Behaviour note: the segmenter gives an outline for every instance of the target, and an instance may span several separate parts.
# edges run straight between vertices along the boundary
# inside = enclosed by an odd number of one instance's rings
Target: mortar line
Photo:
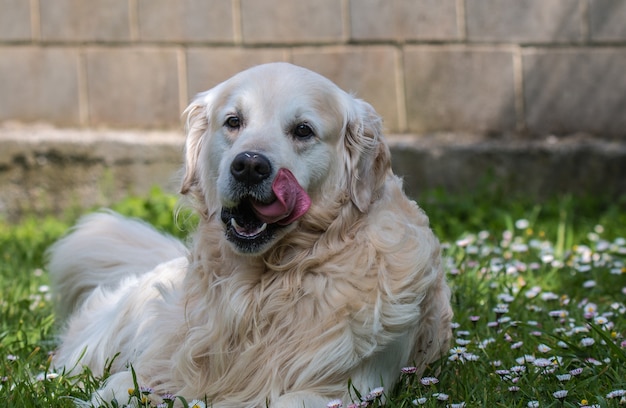
[[[233,34],[233,41],[235,45],[239,45],[243,44],[242,12],[241,5],[241,0],[232,0],[232,12]]]
[[[90,121],[89,98],[88,86],[87,57],[85,47],[78,47],[78,74],[77,72],[78,87],[79,120],[80,126],[90,126]]]
[[[30,8],[31,12],[30,14],[31,34],[32,40],[35,42],[41,42],[41,13],[39,0],[30,0]]]
[[[130,38],[131,42],[138,41],[139,39],[139,11],[138,0],[129,0],[128,5],[128,10],[129,16],[128,14],[129,22]]]
[[[177,61],[179,93],[179,111],[182,113],[186,108],[189,102],[188,88],[187,67],[187,55],[186,50],[183,46],[177,50]]]
[[[398,113],[397,123],[400,132],[408,132],[407,105],[404,62],[404,52],[403,48],[398,48],[396,51],[396,68],[395,77],[397,111]]]
[[[590,11],[589,0],[587,0],[580,3],[581,25],[581,43],[586,44],[591,43],[591,18]]]
[[[342,36],[344,43],[348,43],[351,38],[351,19],[349,3],[350,0],[341,0],[342,26]]]
[[[525,121],[525,113],[524,90],[523,65],[523,58],[520,46],[516,46],[513,51],[513,65],[515,106],[516,118],[517,116],[516,127],[518,132],[522,132],[526,130]]]
[[[468,41],[467,34],[467,28],[466,15],[465,0],[456,0],[457,19],[456,20],[458,33],[461,41]]]

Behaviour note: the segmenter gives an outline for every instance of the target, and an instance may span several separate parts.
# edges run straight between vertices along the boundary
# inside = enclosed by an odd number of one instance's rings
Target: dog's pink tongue
[[[305,190],[300,186],[295,177],[289,170],[282,168],[278,171],[272,185],[272,189],[276,197],[275,201],[269,204],[264,204],[257,202],[253,202],[252,206],[258,218],[262,221],[269,224],[276,223],[283,225],[287,225],[295,221],[307,212],[311,204],[311,200]]]

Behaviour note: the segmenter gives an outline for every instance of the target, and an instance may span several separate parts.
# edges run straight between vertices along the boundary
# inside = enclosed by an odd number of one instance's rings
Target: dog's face
[[[350,96],[324,77],[302,68],[283,63],[260,65],[243,72],[197,97],[187,110],[188,134],[186,145],[186,163],[182,189],[183,194],[191,193],[206,206],[209,215],[218,214],[224,225],[225,236],[239,253],[260,254],[295,227],[299,218],[305,216],[310,206],[341,190],[348,191],[352,202],[360,211],[366,212],[376,190],[380,188],[389,167],[389,152],[380,132],[380,119],[369,105]]]

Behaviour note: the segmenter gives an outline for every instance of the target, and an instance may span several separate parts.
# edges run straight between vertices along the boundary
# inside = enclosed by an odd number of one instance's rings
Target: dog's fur
[[[124,403],[133,384],[129,364],[135,370],[140,385],[154,387],[155,394],[172,393],[189,398],[206,398],[216,407],[322,407],[333,398],[348,399],[349,381],[364,395],[375,386],[392,387],[404,365],[416,365],[420,372],[447,349],[450,335],[450,293],[440,261],[440,247],[422,210],[404,195],[400,180],[390,172],[390,153],[381,131],[381,120],[370,105],[347,94],[325,78],[307,70],[283,62],[254,67],[199,95],[186,111],[188,129],[182,190],[191,200],[201,219],[189,249],[172,239],[163,236],[144,224],[106,211],[84,218],[72,233],[51,247],[49,269],[58,294],[60,315],[68,320],[54,363],[76,371],[87,365],[97,375],[116,354],[111,376],[93,400],[117,398]],[[296,221],[261,233],[263,239],[235,239],[222,210],[248,199],[272,200],[269,184],[279,169],[288,169],[311,200],[310,209]],[[247,150],[266,155],[272,170],[266,182],[250,187],[234,181],[230,169],[236,155]],[[295,132],[301,124],[312,132]]]

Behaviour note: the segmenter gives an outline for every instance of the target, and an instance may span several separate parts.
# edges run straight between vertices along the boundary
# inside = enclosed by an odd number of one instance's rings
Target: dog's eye
[[[237,116],[230,116],[226,119],[225,123],[225,127],[226,126],[229,128],[234,130],[240,128],[241,126],[241,121],[239,117]]]
[[[309,125],[305,123],[300,123],[302,124],[297,125],[294,130],[293,132],[296,137],[299,138],[305,139],[314,136],[314,133],[312,129]]]

